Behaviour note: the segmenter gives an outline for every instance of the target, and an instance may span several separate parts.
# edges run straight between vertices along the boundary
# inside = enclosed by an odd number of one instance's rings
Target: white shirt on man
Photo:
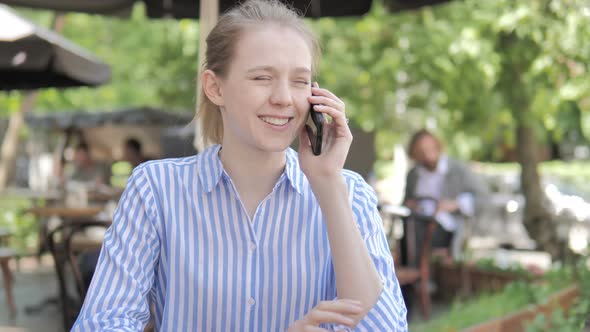
[[[435,170],[431,171],[422,166],[417,166],[418,178],[415,193],[416,197],[430,197],[437,200],[443,199],[443,193],[446,176],[449,170],[449,163],[447,155],[442,155],[439,159]],[[459,228],[459,223],[456,217],[452,214],[448,212],[438,212],[435,216],[438,223],[448,232],[454,232]],[[473,194],[465,192],[460,194],[455,198],[462,214],[472,216],[474,212]],[[423,206],[422,210],[433,210],[433,207]],[[423,204],[429,204],[427,202]]]

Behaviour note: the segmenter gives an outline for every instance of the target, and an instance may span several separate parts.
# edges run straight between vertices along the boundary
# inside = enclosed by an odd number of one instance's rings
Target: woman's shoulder
[[[191,155],[191,156],[176,158],[154,159],[144,162],[137,166],[137,168],[148,168],[169,167],[181,167],[189,165],[193,165],[197,163],[200,158],[200,154]]]
[[[193,169],[198,169],[198,165],[200,164],[200,155],[192,155],[192,156],[177,158],[153,159],[142,163],[133,170],[132,176],[141,177],[147,177],[152,182],[159,182],[156,180],[162,179],[169,174],[178,174],[182,173],[186,170]]]
[[[342,174],[347,181],[361,182],[365,182],[364,178],[358,173],[352,170],[348,169],[343,169],[342,172]]]
[[[354,189],[358,187],[362,188],[366,187],[370,187],[363,177],[358,173],[352,170],[347,169],[343,169],[342,171],[342,175],[344,178],[350,190],[350,189]]]
[[[377,202],[376,193],[372,186],[368,184],[366,180],[358,173],[352,170],[344,169],[342,172],[344,178],[347,184],[348,189],[351,194],[353,201],[359,201],[357,200],[368,201],[373,203]]]

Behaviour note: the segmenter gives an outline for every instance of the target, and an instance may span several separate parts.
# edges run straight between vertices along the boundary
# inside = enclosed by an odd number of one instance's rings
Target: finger
[[[328,137],[337,138],[343,138],[343,137],[352,139],[352,133],[349,127],[348,127],[346,118],[342,121],[337,122],[338,120],[326,114],[325,115],[326,120],[324,123],[324,136]]]
[[[312,94],[316,96],[324,96],[337,101],[343,105],[345,104],[344,102],[333,93],[326,89],[318,87],[320,86],[315,86],[313,87],[312,88]]]
[[[343,314],[335,312],[319,310],[320,309],[314,309],[309,313],[307,321],[312,325],[317,326],[321,324],[337,324],[344,325],[350,327],[355,324],[353,318]]]
[[[342,126],[337,124],[333,121],[326,125],[325,129],[326,143],[326,147],[331,146],[337,142],[341,139],[344,138],[352,140],[353,138],[352,134],[348,126]]]
[[[334,126],[332,123],[326,123],[324,126],[323,145],[323,149],[327,151],[331,147],[334,140],[334,137],[337,136],[337,133],[334,133],[334,129],[331,128]]]
[[[340,118],[345,122],[345,114],[341,111],[332,107],[325,105],[313,105],[314,110],[328,115],[334,119],[339,117]]]
[[[303,331],[306,332],[329,332],[329,330],[315,326],[314,326],[307,325],[303,327]]]
[[[299,145],[298,153],[301,154],[309,154],[312,152],[311,148],[311,144],[306,130],[304,125],[301,130],[300,130],[298,135]]]
[[[316,308],[323,311],[329,311],[342,314],[357,314],[362,313],[363,309],[360,302],[354,300],[348,299],[339,299],[332,301],[324,301],[319,303]]]
[[[323,105],[330,106],[341,111],[341,112],[345,112],[345,106],[342,102],[323,96],[310,96],[309,98],[308,96],[308,101],[313,104],[319,104]]]
[[[322,105],[314,105],[314,109],[315,111],[329,115],[338,126],[347,127],[348,127],[346,117],[344,113],[338,110],[328,106]]]
[[[362,306],[362,303],[360,301],[351,299],[343,298],[336,300],[340,302],[341,302],[354,304],[358,306]]]

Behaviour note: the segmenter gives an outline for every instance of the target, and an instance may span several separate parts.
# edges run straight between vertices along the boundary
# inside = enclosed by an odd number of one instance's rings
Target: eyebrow
[[[275,72],[277,71],[274,67],[270,66],[256,66],[247,70],[248,73],[252,72],[261,71],[266,71]],[[294,71],[298,73],[311,73],[311,71],[309,68],[305,67],[296,67]]]

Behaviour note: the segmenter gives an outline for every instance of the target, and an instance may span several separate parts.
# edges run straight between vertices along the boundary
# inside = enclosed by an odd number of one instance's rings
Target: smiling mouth
[[[285,118],[281,118],[262,116],[264,117],[259,117],[261,120],[269,124],[277,126],[281,126],[285,125],[293,119],[293,117]]]

